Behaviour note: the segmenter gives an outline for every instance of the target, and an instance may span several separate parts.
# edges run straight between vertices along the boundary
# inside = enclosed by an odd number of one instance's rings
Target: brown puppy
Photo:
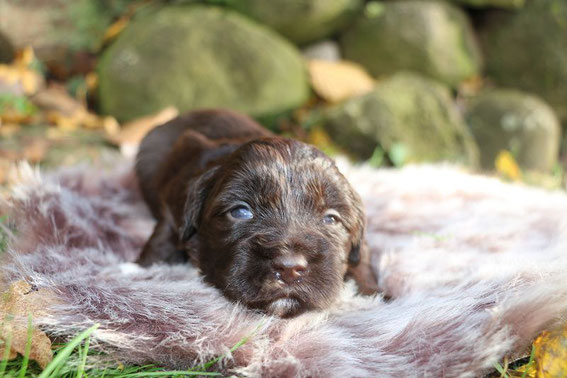
[[[376,279],[368,264],[368,256],[363,238],[365,220],[360,199],[330,158],[312,146],[297,141],[275,136],[247,117],[223,109],[193,112],[173,120],[153,130],[143,139],[137,159],[136,170],[144,197],[158,222],[139,259],[139,264],[148,265],[160,261],[177,262],[189,258],[203,273],[207,281],[217,287],[229,298],[251,307],[282,316],[291,316],[306,310],[326,308],[336,299],[346,274],[353,275],[363,293],[376,292]]]

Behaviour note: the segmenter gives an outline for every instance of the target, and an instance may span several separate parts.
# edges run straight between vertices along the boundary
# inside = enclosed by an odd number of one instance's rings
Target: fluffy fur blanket
[[[366,298],[355,295],[352,283],[346,286],[341,301],[329,311],[309,313],[287,320],[263,316],[231,303],[204,282],[192,267],[159,265],[145,270],[132,263],[154,224],[140,197],[130,165],[103,174],[85,167],[43,178],[28,168],[20,168],[19,185],[15,187],[5,208],[18,231],[1,260],[0,274],[2,286],[23,279],[38,287],[55,291],[58,301],[37,324],[54,336],[71,336],[97,322],[102,326],[92,335],[98,349],[125,363],[154,363],[172,368],[186,368],[226,353],[226,357],[214,369],[243,376],[432,376],[461,377],[481,375],[503,356],[524,350],[541,330],[565,319],[567,312],[567,196],[472,175],[447,167],[409,167],[402,170],[381,170],[343,165],[342,169],[363,198],[368,216],[367,238],[373,253],[373,261],[383,292],[392,299],[386,301],[381,297]],[[247,336],[248,342],[231,354],[228,349]]]

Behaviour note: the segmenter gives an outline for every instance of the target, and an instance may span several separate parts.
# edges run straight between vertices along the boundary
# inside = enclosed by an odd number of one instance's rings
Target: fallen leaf
[[[108,116],[104,117],[99,116],[89,111],[82,102],[70,96],[65,87],[57,84],[51,84],[50,86],[40,91],[31,98],[35,105],[44,110],[46,119],[50,124],[54,125],[63,130],[75,130],[81,127],[91,129],[103,129],[108,132],[113,130],[116,131],[119,127],[117,121],[113,118]]]
[[[460,95],[467,96],[472,96],[476,95],[483,90],[486,84],[485,79],[481,76],[474,76],[462,82],[459,86],[458,90]]]
[[[516,161],[510,152],[505,150],[500,151],[495,160],[495,167],[497,172],[508,178],[512,180],[519,180],[521,177],[521,172],[519,167]]]
[[[90,93],[94,93],[98,87],[98,75],[94,72],[89,72],[85,77],[85,82],[87,87],[87,91]]]
[[[47,87],[38,92],[30,99],[34,104],[44,110],[47,111],[60,113],[61,115],[69,117],[84,108],[80,102],[68,94],[67,90],[63,85],[52,83]]]
[[[176,117],[179,113],[175,107],[167,107],[159,112],[148,116],[142,117],[124,124],[121,130],[116,134],[107,136],[107,138],[110,142],[119,146],[124,155],[129,156],[135,153],[140,142],[147,133],[154,128]]]
[[[125,16],[120,18],[108,27],[102,39],[102,44],[105,45],[109,43],[117,37],[125,28],[129,22],[129,16]]]
[[[47,309],[57,302],[55,295],[50,291],[46,289],[34,290],[30,284],[24,281],[18,281],[13,283],[2,295],[0,302],[0,339],[6,342],[9,337],[11,337],[11,341],[10,345],[11,349],[10,356],[15,356],[15,353],[24,354],[26,345],[28,341],[28,316],[30,315],[35,319],[48,315]],[[29,358],[35,361],[44,369],[51,360],[53,356],[51,348],[51,342],[45,333],[34,327],[32,333],[31,350]]]
[[[354,63],[345,61],[336,62],[332,62],[321,60],[309,60],[308,65],[312,86],[315,92],[323,99],[331,103],[339,102],[350,97],[366,93],[372,90],[375,85],[375,80],[360,66]]]
[[[336,155],[340,150],[328,134],[323,128],[319,127],[315,127],[309,132],[307,142],[314,145],[324,152],[329,155]]]
[[[552,377],[567,377],[567,325],[564,327],[549,331],[545,331],[534,341],[535,353],[535,358],[537,370],[537,377],[543,378]]]
[[[10,64],[0,64],[0,93],[6,93],[14,95],[31,95],[35,93],[45,85],[43,76],[38,72],[30,67],[35,59],[33,51],[34,50],[29,47],[18,53],[16,59]]]

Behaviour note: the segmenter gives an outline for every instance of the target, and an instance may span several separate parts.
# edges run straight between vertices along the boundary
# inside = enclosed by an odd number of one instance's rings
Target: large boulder
[[[479,73],[481,62],[479,50],[474,37],[470,23],[465,13],[458,8],[448,3],[433,1],[400,1],[383,3],[371,2],[366,5],[366,10],[353,24],[340,41],[346,58],[362,64],[374,76],[388,75],[400,70],[412,70],[434,78],[453,87],[462,81]]]
[[[183,111],[207,107],[227,107],[256,116],[269,116],[286,111],[300,105],[307,99],[309,92],[306,69],[299,53],[295,48],[272,31],[249,20],[235,12],[221,8],[189,5],[165,7],[154,13],[135,20],[127,28],[104,54],[99,62],[99,98],[101,110],[121,120],[126,120],[155,112],[172,105]]]
[[[530,170],[549,171],[556,165],[558,158],[561,134],[560,123],[553,111],[548,105],[538,98],[516,90],[509,90],[499,89],[482,94],[472,101],[466,115],[466,119],[479,146],[481,154],[481,163],[484,168],[494,169],[496,157],[503,150],[511,152],[521,167]]]
[[[567,1],[563,0],[529,0],[524,8],[517,12],[501,12],[486,20],[485,25],[481,30],[481,39],[486,55],[487,73],[494,82],[502,86],[521,89],[539,95],[549,103],[563,121],[567,120]]]
[[[399,156],[396,163],[423,162],[446,160],[475,166],[478,161],[478,151],[473,138],[456,108],[448,88],[432,80],[410,73],[399,73],[381,82],[373,92],[349,100],[328,110],[324,122],[325,128],[338,144],[350,150],[361,158],[368,158],[378,145],[392,156],[393,152]],[[400,152],[403,156],[400,161]]]
[[[471,25],[465,13],[457,7],[447,3],[434,1],[401,1],[384,3],[372,2],[368,3],[364,12],[343,36],[341,42],[345,58],[360,63],[374,76],[390,75],[400,70],[412,70],[436,79],[451,86],[455,86],[464,80],[478,74],[480,70],[481,60],[479,50],[472,31]]]
[[[326,37],[341,29],[358,13],[362,6],[363,0],[240,0],[228,3],[235,9],[258,21],[271,27],[296,44],[303,45]]]
[[[130,0],[51,0],[47,1],[39,0],[13,0],[2,2],[0,6],[0,27],[18,49],[31,45],[39,59],[49,63],[68,64],[67,60],[74,52],[81,51],[94,52],[100,47],[104,34],[115,18],[124,12]]]

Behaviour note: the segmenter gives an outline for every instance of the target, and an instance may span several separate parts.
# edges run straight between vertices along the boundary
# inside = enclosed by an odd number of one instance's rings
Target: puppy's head
[[[194,252],[193,258],[209,282],[221,289],[226,296],[248,306],[281,316],[291,316],[306,310],[325,308],[335,300],[341,288],[348,267],[359,263],[364,224],[364,216],[359,198],[331,160],[317,149],[304,143],[282,138],[267,138],[250,142],[240,147],[220,165],[207,172],[192,186],[185,212],[186,219],[182,232]]]

